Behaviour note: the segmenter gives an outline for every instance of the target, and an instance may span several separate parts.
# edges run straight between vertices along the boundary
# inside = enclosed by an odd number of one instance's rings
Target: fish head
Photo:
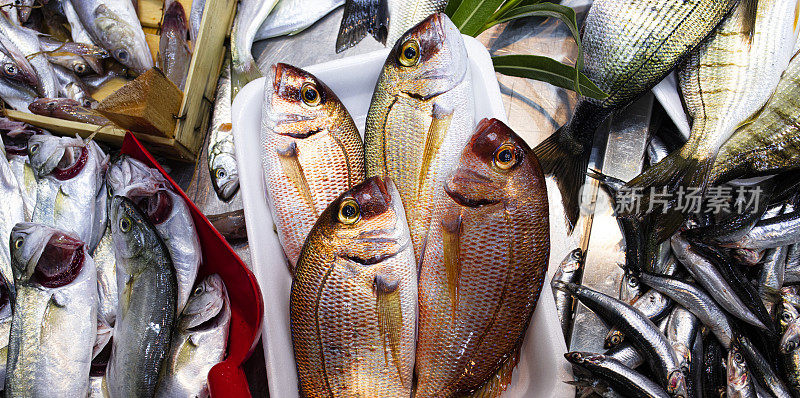
[[[727,363],[727,376],[728,386],[733,388],[736,391],[746,389],[750,382],[750,378],[746,361],[738,344],[733,343],[729,349]]]
[[[111,205],[111,230],[115,253],[125,259],[139,258],[144,259],[151,259],[154,255],[152,248],[162,245],[155,229],[146,216],[132,200],[123,196],[114,196]],[[129,263],[136,265],[146,265],[148,261],[137,261]],[[131,269],[127,270],[130,275],[137,274],[142,270]]]
[[[410,236],[401,199],[393,181],[388,178],[373,177],[344,193],[330,204],[322,214],[312,230],[312,235],[325,237],[330,249],[336,256],[361,265],[370,265],[380,263],[393,257],[410,247]],[[306,253],[307,244],[302,251]],[[301,252],[301,259],[305,256]]]
[[[666,391],[671,397],[680,398],[684,398],[688,397],[688,390],[685,376],[681,370],[674,370],[668,375],[666,387]]]
[[[8,154],[9,155],[21,156],[28,157],[28,141],[31,136],[39,134],[48,134],[43,130],[20,122],[19,125],[9,125],[3,126],[0,120],[0,131],[3,131],[2,140]]]
[[[789,324],[786,330],[783,334],[779,343],[779,348],[781,353],[787,354],[792,352],[800,347],[800,325],[796,321],[790,324]]]
[[[800,316],[800,314],[797,309],[791,302],[785,298],[780,305],[777,314],[779,330],[783,333],[787,331],[790,325],[796,322]]]
[[[33,135],[28,140],[28,154],[31,166],[37,179],[50,175],[62,181],[74,178],[83,170],[88,160],[89,150],[85,142],[80,137],[60,137],[48,135]]]
[[[14,275],[15,282],[24,283],[30,281],[46,288],[57,288],[72,283],[82,270],[86,255],[84,242],[68,233],[48,226],[32,223],[19,223],[12,230],[10,237],[10,243],[12,262],[12,271]]]
[[[462,36],[458,29],[444,13],[436,13],[425,19],[402,36],[393,47],[384,66],[383,75],[389,79],[395,90],[412,97],[426,100],[446,92],[461,83],[468,73],[468,59]]]
[[[108,169],[106,176],[106,181],[108,185],[109,196],[117,195],[131,197],[149,196],[158,192],[165,182],[161,175],[142,162],[125,155],[121,155],[112,161]]]
[[[63,67],[73,72],[78,76],[85,76],[93,72],[94,70],[84,57],[74,54],[56,55],[48,55],[48,60],[52,63]]]
[[[330,131],[331,127],[341,124],[342,105],[338,98],[330,88],[311,74],[301,69],[285,64],[279,63],[272,66],[266,80],[273,83],[266,85],[266,116],[265,121],[267,129],[276,134],[297,139],[310,138],[320,133]]]
[[[495,119],[485,119],[480,122],[467,145],[462,153],[458,167],[446,180],[444,188],[446,193],[457,203],[465,207],[476,208],[515,201],[533,194],[530,190],[531,182],[544,187],[544,178],[538,162],[528,145],[505,124]]]
[[[219,325],[226,318],[225,313],[229,312],[227,292],[222,278],[216,274],[208,276],[196,286],[188,300],[182,312],[178,321],[178,327],[182,330],[194,330],[196,331],[210,329]]]
[[[623,275],[623,278],[620,285],[620,300],[630,304],[642,295],[642,287],[639,281],[639,278],[631,272],[626,271]]]
[[[620,331],[616,329],[611,329],[607,335],[604,341],[604,348],[609,349],[616,347],[624,341],[624,334]]]
[[[238,168],[235,157],[228,153],[219,153],[210,161],[211,181],[216,192],[220,193],[221,198],[225,201],[230,200],[239,188],[239,183]]]
[[[41,84],[39,78],[31,64],[28,62],[17,62],[3,51],[2,50],[2,46],[0,46],[0,62],[2,62],[2,77],[35,88]]]
[[[34,7],[34,0],[15,0],[16,7],[18,12],[19,21],[22,23],[27,22]]]
[[[105,5],[101,4],[94,11],[94,23],[99,36],[99,42],[110,52],[111,56],[126,66],[141,74],[153,67],[153,61],[151,53],[146,43],[139,32],[140,28],[132,26],[131,23]]]

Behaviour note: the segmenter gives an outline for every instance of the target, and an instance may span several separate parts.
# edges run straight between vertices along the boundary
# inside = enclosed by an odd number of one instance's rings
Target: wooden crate
[[[204,16],[194,50],[179,112],[173,138],[161,137],[133,132],[137,138],[141,141],[154,153],[178,160],[194,162],[200,153],[207,128],[208,117],[225,53],[227,37],[234,18],[237,0],[206,0]],[[120,147],[126,131],[111,125],[103,127],[90,124],[69,121],[12,110],[7,110],[7,116],[48,130],[55,134],[68,135],[79,135],[84,138],[94,134],[96,140]],[[163,0],[138,0],[139,18],[154,57],[158,49],[158,30],[163,11]],[[96,99],[101,100],[113,91],[106,88],[95,95]],[[183,4],[188,16],[191,6],[191,0],[178,0]]]

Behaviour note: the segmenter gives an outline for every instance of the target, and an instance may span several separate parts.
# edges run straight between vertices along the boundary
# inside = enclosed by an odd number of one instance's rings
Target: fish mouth
[[[82,171],[86,164],[88,159],[88,147],[80,147],[80,154],[76,160],[70,162],[70,158],[65,162],[64,156],[62,159],[56,166],[51,173],[57,180],[63,181],[71,179],[78,175]]]
[[[173,200],[169,194],[163,189],[159,189],[154,193],[150,195],[132,196],[130,199],[147,217],[150,222],[154,225],[159,225],[169,219],[173,209]]]
[[[54,231],[47,242],[37,260],[31,279],[46,288],[56,288],[64,286],[75,280],[82,269],[84,262],[84,243],[81,241],[62,232]]]
[[[465,207],[476,208],[493,205],[501,202],[497,199],[469,197],[469,194],[458,188],[471,187],[470,191],[478,193],[491,192],[499,188],[487,177],[474,171],[460,167],[453,173],[444,185],[444,190],[447,195],[458,204]]]
[[[235,177],[228,180],[221,184],[220,184],[214,179],[211,180],[219,197],[224,201],[229,201],[235,194],[239,188],[239,178]]]
[[[377,264],[393,258],[410,247],[410,241],[406,239],[399,241],[393,238],[381,238],[378,237],[374,238],[359,239],[358,242],[367,244],[368,245],[382,246],[388,244],[393,244],[399,247],[398,248],[390,252],[376,254],[372,256],[366,257],[353,254],[348,254],[343,257],[346,259],[364,266],[368,266]]]

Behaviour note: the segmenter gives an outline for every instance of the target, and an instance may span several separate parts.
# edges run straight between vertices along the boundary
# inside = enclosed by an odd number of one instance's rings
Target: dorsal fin
[[[741,8],[742,6],[744,11],[740,14],[743,19],[742,24],[743,28],[743,32],[751,43],[755,32],[755,26],[757,17],[758,9],[758,0],[742,0]]]

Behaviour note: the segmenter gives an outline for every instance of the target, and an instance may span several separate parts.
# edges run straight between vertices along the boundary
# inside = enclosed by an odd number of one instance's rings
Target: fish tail
[[[386,45],[388,37],[389,19],[388,4],[388,0],[377,0],[377,2],[373,1],[372,8],[373,11],[371,29],[371,35],[379,42],[384,45]]]
[[[546,139],[533,150],[542,167],[544,174],[554,176],[561,195],[570,232],[577,222],[579,214],[580,192],[584,182],[590,154],[590,147],[581,144],[581,150],[576,154],[565,147],[560,138],[563,127]]]
[[[478,389],[468,396],[472,398],[495,398],[500,396],[507,388],[511,381],[514,369],[519,361],[521,344],[518,344],[511,355],[507,357],[494,374],[490,376],[488,380]]]
[[[375,20],[377,16],[372,16],[371,12],[373,8],[370,1],[359,1],[347,0],[345,3],[344,11],[336,43],[336,53],[339,53],[357,44],[366,36],[368,29],[367,23]]]
[[[396,369],[402,383],[410,385],[411,380],[405,380],[404,373],[401,366],[400,349],[400,343],[403,324],[403,319],[400,290],[400,281],[392,276],[377,274],[374,279],[374,289],[376,293],[376,299],[379,330],[381,338],[385,345],[384,353],[387,364],[391,362]]]

